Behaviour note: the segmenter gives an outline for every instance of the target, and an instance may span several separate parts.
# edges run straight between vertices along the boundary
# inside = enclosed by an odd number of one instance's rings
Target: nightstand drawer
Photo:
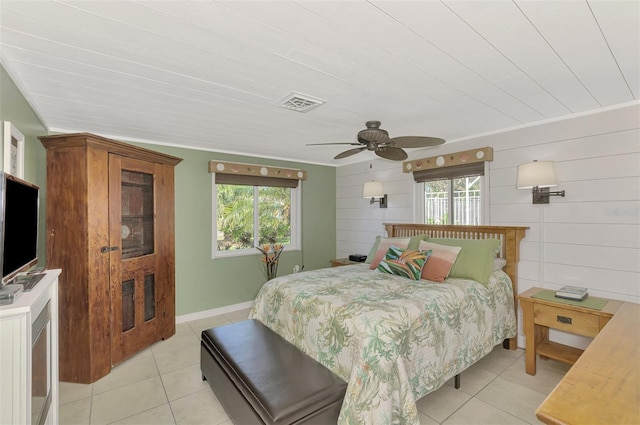
[[[600,321],[598,316],[586,313],[579,312],[559,307],[536,304],[534,306],[534,323],[556,329],[594,338],[598,333],[600,329]]]

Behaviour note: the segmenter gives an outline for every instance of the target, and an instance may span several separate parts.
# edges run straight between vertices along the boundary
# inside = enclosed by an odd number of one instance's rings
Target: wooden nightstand
[[[536,353],[543,358],[551,358],[569,364],[574,364],[584,350],[580,349],[549,341],[549,328],[594,338],[611,318],[624,302],[617,300],[609,300],[602,310],[598,310],[535,298],[531,297],[542,289],[534,287],[519,295],[518,296],[523,313],[523,330],[526,337],[526,372],[531,375],[536,375]]]
[[[337,259],[332,259],[331,262],[332,267],[344,266],[348,265],[359,264],[365,264],[362,262],[358,262],[352,261],[347,258],[341,258]]]

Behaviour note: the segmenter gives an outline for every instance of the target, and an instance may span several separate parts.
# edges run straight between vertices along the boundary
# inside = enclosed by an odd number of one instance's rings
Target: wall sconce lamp
[[[516,189],[532,189],[532,204],[549,204],[549,200],[550,196],[565,196],[565,190],[551,192],[548,187],[554,187],[558,185],[557,178],[554,161],[535,161],[518,165]]]
[[[381,182],[373,181],[369,182],[365,182],[363,188],[363,198],[370,198],[370,205],[378,201],[380,208],[387,208],[387,196],[384,192],[383,186]]]

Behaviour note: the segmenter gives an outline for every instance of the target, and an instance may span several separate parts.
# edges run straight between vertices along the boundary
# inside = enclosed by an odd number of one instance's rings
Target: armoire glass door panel
[[[128,170],[121,170],[121,215],[122,259],[129,259],[154,253],[154,178],[152,174]]]
[[[145,275],[144,284],[144,318],[145,322],[154,319],[156,316],[156,296],[155,277],[153,274]]]
[[[134,328],[135,326],[135,281],[133,279],[122,282],[122,332],[125,332]]]

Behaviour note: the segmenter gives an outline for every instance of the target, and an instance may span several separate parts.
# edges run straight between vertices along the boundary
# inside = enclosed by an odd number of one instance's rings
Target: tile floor
[[[159,342],[114,368],[110,374],[93,384],[60,383],[60,424],[128,424],[137,425],[148,424],[233,425],[207,383],[202,381],[199,364],[200,334],[202,330],[244,319],[248,316],[248,309],[236,312],[177,325],[176,335],[165,341]],[[417,402],[422,425],[442,424],[538,424],[534,411],[568,370],[568,366],[554,361],[538,361],[537,375],[533,378],[524,372],[524,350],[509,351],[497,346],[494,351],[463,373],[460,390],[454,389],[452,381]]]

